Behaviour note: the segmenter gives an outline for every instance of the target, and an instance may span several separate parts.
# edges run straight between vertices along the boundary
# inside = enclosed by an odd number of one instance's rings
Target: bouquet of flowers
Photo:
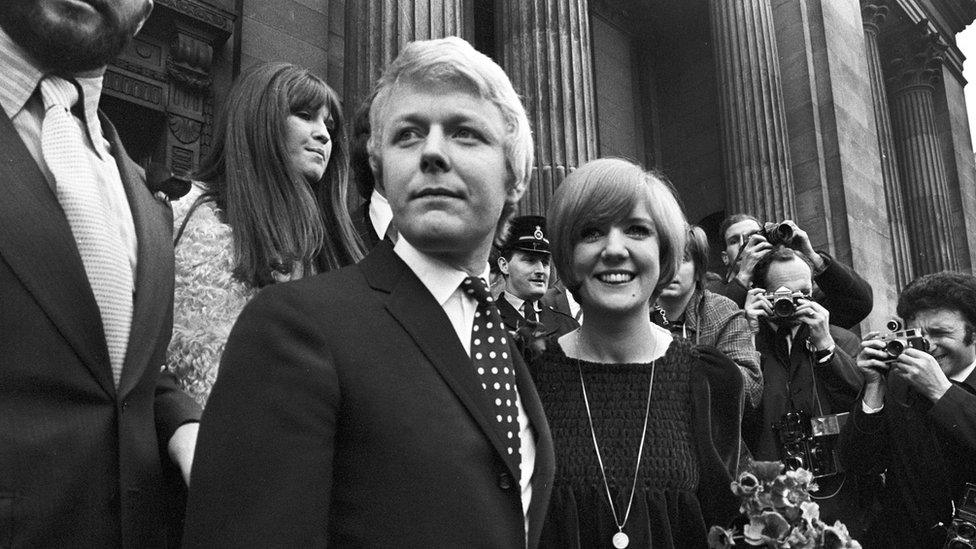
[[[760,546],[772,549],[861,549],[860,544],[851,538],[845,525],[838,521],[831,526],[820,520],[818,504],[811,499],[810,492],[818,490],[811,473],[803,468],[783,472],[784,466],[781,462],[753,462],[731,485],[731,489],[741,500],[740,511],[748,520],[741,533],[714,525],[708,533],[708,544],[710,549],[729,549],[735,546],[736,541],[741,540],[750,546]]]

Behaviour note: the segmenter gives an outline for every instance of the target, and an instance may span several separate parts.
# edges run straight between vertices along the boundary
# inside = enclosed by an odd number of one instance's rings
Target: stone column
[[[934,87],[941,74],[941,63],[947,46],[927,26],[927,21],[923,20],[916,26],[886,38],[890,61],[887,68],[887,80],[898,165],[903,187],[915,274],[920,275],[957,267],[948,202],[948,186],[946,170],[943,161],[934,112]]]
[[[368,1],[346,1],[346,46],[343,100],[346,112],[351,115],[366,97],[385,68],[398,54],[404,45],[411,41],[456,36],[467,38],[462,31],[463,9],[463,0],[368,0]]]
[[[709,0],[711,31],[715,56],[720,105],[720,121],[727,209],[729,213],[747,212],[769,221],[795,217],[795,198],[782,86],[770,0]]]
[[[911,252],[907,229],[902,185],[899,173],[890,114],[888,108],[888,101],[879,50],[879,29],[887,17],[890,9],[883,1],[861,0],[861,7],[868,66],[871,85],[873,110],[876,123],[884,192],[885,196],[893,266],[895,271],[895,280],[898,291],[914,278]]]
[[[504,37],[503,65],[517,92],[521,94],[532,126],[535,143],[535,166],[532,182],[520,206],[521,212],[544,214],[554,189],[559,185],[567,173],[596,155],[595,99],[591,61],[591,43],[587,0],[534,0],[530,1],[506,1],[501,3]]]

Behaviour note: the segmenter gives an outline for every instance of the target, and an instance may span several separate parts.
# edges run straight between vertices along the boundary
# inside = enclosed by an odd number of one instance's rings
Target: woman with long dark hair
[[[192,191],[175,205],[176,282],[173,338],[169,350],[169,365],[198,400],[204,402],[214,379],[226,339],[241,309],[260,288],[273,283],[291,280],[352,264],[363,257],[362,246],[346,207],[348,152],[339,97],[323,80],[301,67],[284,63],[259,64],[245,71],[231,89],[218,118],[211,151],[202,162]]]

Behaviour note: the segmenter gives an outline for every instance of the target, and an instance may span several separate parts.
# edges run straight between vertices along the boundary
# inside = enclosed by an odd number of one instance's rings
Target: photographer
[[[725,279],[710,284],[709,290],[731,299],[740,306],[744,306],[747,291],[755,285],[755,267],[777,244],[783,244],[803,254],[813,267],[813,280],[816,284],[814,299],[830,312],[833,325],[848,329],[856,325],[870,313],[873,305],[873,293],[870,285],[846,265],[839,263],[826,253],[815,251],[806,232],[789,219],[779,224],[766,223],[773,234],[765,236],[764,226],[755,218],[747,214],[734,214],[724,219],[719,229],[724,247],[721,257],[729,272]],[[776,226],[782,227],[782,233],[775,230]]]
[[[862,381],[851,357],[857,349],[858,339],[848,331],[830,324],[830,314],[825,307],[811,299],[813,268],[805,254],[783,245],[770,248],[757,263],[754,270],[754,288],[747,293],[745,315],[757,330],[755,344],[759,352],[764,383],[761,404],[756,413],[748,415],[743,422],[743,437],[757,460],[802,460],[801,465],[817,474],[834,472],[833,456],[825,449],[820,449],[822,460],[812,464],[811,455],[787,452],[786,435],[799,429],[810,429],[810,419],[848,411],[856,399]],[[847,522],[850,518],[842,515],[844,507],[841,503],[850,491],[846,489],[830,499],[819,501],[822,516],[832,521],[841,517]],[[823,497],[839,492],[845,481],[845,475],[834,474],[817,480],[821,489],[817,495]]]
[[[958,501],[967,482],[976,482],[976,303],[976,277],[959,273],[941,272],[920,277],[905,287],[899,299],[896,313],[928,341],[928,352],[918,349],[926,345],[908,341],[905,351],[895,358],[885,351],[887,341],[902,334],[880,335],[874,331],[865,336],[856,362],[865,379],[862,395],[840,437],[840,458],[850,470],[867,473],[884,473],[885,486],[880,495],[882,511],[869,530],[864,547],[942,548],[946,541],[946,528],[951,522],[954,501]]]

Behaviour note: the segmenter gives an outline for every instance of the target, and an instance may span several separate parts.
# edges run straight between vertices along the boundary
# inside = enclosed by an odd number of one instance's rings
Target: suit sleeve
[[[968,391],[959,385],[953,384],[949,389],[932,407],[928,412],[929,416],[938,427],[942,429],[945,434],[972,452],[976,452],[976,395]]]
[[[884,409],[874,414],[863,413],[860,393],[851,408],[849,419],[842,429],[838,442],[839,454],[840,459],[845,469],[859,475],[883,473],[887,469],[889,460],[889,451],[885,426],[885,414],[890,412]]]
[[[822,252],[818,252],[826,263],[825,269],[814,278],[823,295],[820,300],[822,305],[830,312],[830,323],[849,330],[869,315],[873,306],[873,290],[869,283],[859,276],[849,267],[837,261],[827,254]]]
[[[821,373],[819,377],[823,382],[831,398],[832,413],[844,412],[851,409],[856,400],[864,379],[857,368],[851,353],[858,345],[857,339],[851,332],[831,326],[830,332],[835,342],[835,349],[832,357],[824,364],[819,364],[814,367]]]
[[[243,311],[230,336],[221,364],[220,371],[203,417],[192,474],[184,541],[185,547],[308,547],[325,545],[331,492],[333,454],[340,386],[331,354],[325,343],[322,330],[299,295],[286,285],[266,288]]]

